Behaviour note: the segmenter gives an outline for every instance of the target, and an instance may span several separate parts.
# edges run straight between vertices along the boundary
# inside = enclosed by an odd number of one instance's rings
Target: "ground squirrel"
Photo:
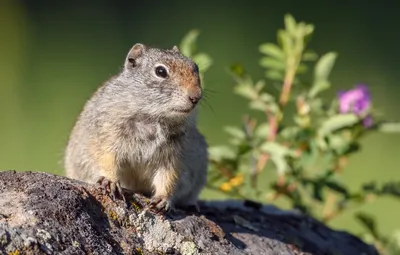
[[[198,66],[193,60],[183,55],[175,45],[172,49],[162,49],[150,47],[138,42],[131,49],[126,57],[122,71],[105,82],[86,103],[73,128],[65,151],[64,164],[67,177],[91,183],[99,183],[114,197],[120,194],[124,198],[120,187],[152,197],[150,205],[159,209],[169,210],[178,207],[197,207],[198,196],[206,182],[208,156],[206,140],[196,127],[197,104],[203,98]]]

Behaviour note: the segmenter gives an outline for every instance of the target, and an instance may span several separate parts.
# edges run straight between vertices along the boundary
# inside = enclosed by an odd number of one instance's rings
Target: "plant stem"
[[[280,103],[281,107],[283,107],[287,104],[291,90],[294,78],[295,75],[294,75],[297,68],[292,68],[294,69],[289,69],[286,74],[285,77],[283,85],[282,90],[280,97]]]
[[[267,113],[267,116],[269,124],[269,133],[267,139],[268,142],[274,141],[277,133],[278,125],[278,121],[276,116],[270,113]],[[268,153],[263,153],[260,157],[257,164],[257,173],[260,173],[265,166],[270,156]]]
[[[334,205],[336,198],[335,194],[331,192],[330,192],[328,196],[327,200],[324,206],[322,214],[322,219],[324,223],[328,222],[330,220],[335,216],[334,211]]]
[[[295,75],[297,67],[297,65],[293,65],[293,68],[289,68],[286,73],[282,90],[280,97],[280,104],[281,108],[280,113],[282,110],[287,103],[291,90]],[[269,125],[269,134],[267,138],[267,142],[273,142],[276,137],[279,125],[278,115],[272,113],[267,110],[266,113]],[[270,157],[269,153],[263,153],[259,158],[257,165],[257,174],[260,173],[267,163]],[[256,177],[256,174],[252,179]]]
[[[339,158],[336,163],[336,167],[335,167],[334,171],[339,174],[340,173],[341,173],[343,169],[346,165],[348,161],[348,158],[346,156],[343,156],[339,157]]]

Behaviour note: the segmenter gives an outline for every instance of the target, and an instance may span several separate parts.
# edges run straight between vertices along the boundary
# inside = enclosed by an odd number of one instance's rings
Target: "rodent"
[[[64,155],[64,166],[67,177],[91,183],[100,183],[115,198],[118,193],[125,199],[121,187],[151,197],[151,206],[168,211],[177,207],[186,208],[194,206],[198,212],[198,196],[206,183],[208,156],[206,139],[197,128],[197,107],[203,92],[197,64],[190,58],[183,55],[176,45],[168,50],[148,46],[142,43],[135,43],[127,55],[122,70],[99,87],[85,104],[71,131]]]

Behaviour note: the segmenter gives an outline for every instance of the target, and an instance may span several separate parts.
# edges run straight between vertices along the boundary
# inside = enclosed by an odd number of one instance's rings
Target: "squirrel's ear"
[[[140,43],[136,43],[131,49],[128,54],[126,58],[126,61],[125,66],[131,66],[131,67],[136,65],[136,59],[141,56],[146,49],[146,47],[145,45]]]
[[[175,44],[172,49],[173,51],[178,53],[181,51],[179,49]]]

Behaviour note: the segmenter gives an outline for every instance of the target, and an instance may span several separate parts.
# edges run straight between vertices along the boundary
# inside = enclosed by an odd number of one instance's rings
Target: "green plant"
[[[379,185],[373,182],[364,185],[355,191],[351,191],[340,180],[340,176],[350,156],[360,150],[360,139],[372,132],[400,132],[400,124],[382,121],[373,106],[371,96],[366,85],[360,84],[346,91],[339,91],[336,97],[327,100],[322,94],[332,86],[329,77],[338,56],[337,52],[330,52],[320,55],[308,48],[314,29],[314,25],[296,21],[290,14],[284,17],[285,28],[278,31],[278,42],[261,44],[259,50],[263,55],[259,63],[265,70],[265,79],[254,80],[241,65],[232,65],[229,70],[235,82],[234,92],[248,100],[250,109],[257,111],[266,117],[261,122],[255,117],[245,116],[241,127],[228,126],[223,129],[231,136],[228,144],[209,147],[210,161],[208,186],[234,197],[245,198],[263,202],[284,199],[290,202],[292,208],[299,210],[326,223],[343,212],[383,196],[392,196],[400,199],[400,182],[390,182]],[[398,253],[399,242],[398,233],[390,237],[383,236],[376,231],[374,218],[364,213],[357,213],[354,218],[365,227],[366,233],[359,233],[366,241],[374,243],[382,253]],[[270,161],[276,172],[276,178],[260,185],[258,178]],[[195,35],[186,37],[185,43],[189,41],[195,45]],[[266,86],[267,78],[272,86]],[[182,49],[193,48],[182,45]],[[189,56],[191,51],[185,51]]]

